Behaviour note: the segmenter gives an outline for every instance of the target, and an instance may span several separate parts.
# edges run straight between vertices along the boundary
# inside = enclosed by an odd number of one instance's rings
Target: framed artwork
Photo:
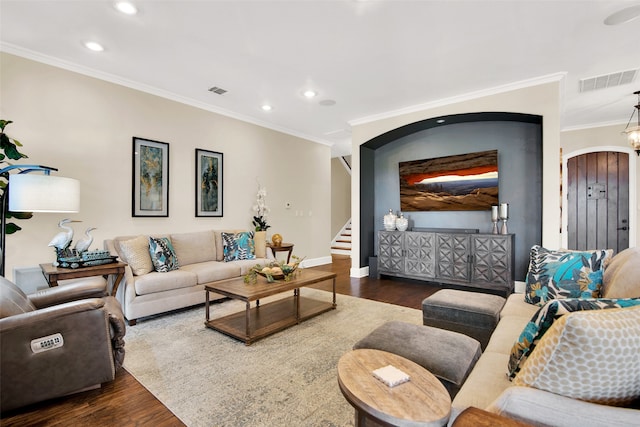
[[[195,152],[195,217],[223,217],[223,154],[218,152],[209,151],[201,149],[196,149]]]
[[[169,144],[136,137],[133,137],[133,143],[132,192],[132,217],[169,217]]]

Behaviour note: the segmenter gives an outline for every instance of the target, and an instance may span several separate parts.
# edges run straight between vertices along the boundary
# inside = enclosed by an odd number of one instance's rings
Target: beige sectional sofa
[[[104,248],[127,264],[125,275],[117,290],[116,297],[121,303],[124,314],[130,325],[135,325],[137,319],[203,303],[205,299],[204,284],[209,282],[243,276],[252,267],[257,264],[265,264],[274,260],[271,252],[267,251],[264,231],[255,233],[255,259],[224,261],[224,249],[222,232],[235,233],[246,230],[208,230],[196,232],[167,234],[155,234],[150,237],[161,238],[166,237],[170,241],[179,265],[178,269],[166,272],[155,271],[149,251],[149,235],[127,236],[120,236],[104,241]]]
[[[591,403],[542,390],[536,387],[515,385],[508,378],[506,373],[512,347],[525,326],[540,307],[524,302],[523,294],[511,294],[500,312],[500,320],[481,356],[453,400],[451,423],[463,409],[471,406],[480,408],[535,425],[544,426],[640,426],[640,401],[636,401],[626,408]],[[630,248],[615,256],[605,271],[603,281],[603,298],[640,298],[640,248]],[[628,351],[625,345],[630,345],[637,349],[640,345],[640,317],[638,308],[628,308],[626,314],[633,317],[632,326],[625,330],[623,335],[628,340],[618,351]],[[581,375],[598,375],[613,371],[617,373],[603,379],[605,381],[617,381],[613,376],[620,375],[613,366],[606,366],[609,360],[595,356],[599,350],[591,348],[594,352],[594,362],[590,369],[581,370],[577,379],[579,384]],[[615,310],[600,310],[596,312],[576,312],[564,315],[568,319],[572,316],[595,316]],[[640,352],[629,354],[629,365],[624,368],[640,365]],[[634,378],[628,379],[635,383],[635,389],[640,391],[640,374],[636,373]],[[577,381],[575,375],[566,374],[566,382]],[[590,329],[592,334],[603,334],[607,331]],[[539,346],[530,357],[540,351]],[[556,348],[556,353],[563,351]]]

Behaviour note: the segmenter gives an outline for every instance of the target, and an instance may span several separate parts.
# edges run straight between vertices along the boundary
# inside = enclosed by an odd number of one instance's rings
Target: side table
[[[40,264],[41,270],[50,287],[58,286],[58,280],[64,280],[102,275],[106,279],[108,275],[116,275],[111,295],[115,296],[119,285],[124,276],[127,263],[118,262],[89,267],[69,268],[55,267],[52,263]]]
[[[427,370],[414,362],[392,353],[371,349],[357,349],[344,354],[338,362],[338,381],[340,389],[345,398],[355,409],[355,427],[365,426],[368,420],[388,426],[409,426],[438,427],[446,425],[451,412],[451,400],[447,391],[440,381]],[[374,377],[371,371],[391,364],[411,377],[408,382],[393,387],[389,387]]]
[[[287,263],[289,263],[293,250],[294,244],[292,243],[281,243],[281,245],[280,246],[276,246],[270,243],[267,243],[267,245],[271,250],[274,257],[275,259],[276,257],[276,253],[279,252],[284,252],[284,251],[288,252],[287,259]]]

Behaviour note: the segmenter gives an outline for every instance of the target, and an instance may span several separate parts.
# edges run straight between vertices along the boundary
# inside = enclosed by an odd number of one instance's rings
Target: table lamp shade
[[[80,182],[75,179],[48,175],[32,174],[15,174],[9,176],[9,210],[15,212],[47,212],[74,213],[79,211],[80,205]]]

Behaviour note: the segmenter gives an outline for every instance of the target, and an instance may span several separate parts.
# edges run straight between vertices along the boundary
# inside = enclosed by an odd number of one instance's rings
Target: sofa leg
[[[137,322],[137,320],[135,319],[130,319],[132,320],[128,320],[128,325],[131,326],[135,326]]]

